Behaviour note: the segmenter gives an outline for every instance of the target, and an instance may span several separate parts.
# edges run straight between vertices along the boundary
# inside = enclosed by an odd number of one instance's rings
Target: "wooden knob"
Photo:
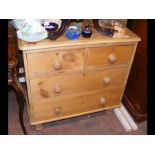
[[[106,99],[103,97],[102,96],[99,100],[101,105],[104,105],[106,103]]]
[[[105,82],[103,83],[107,85],[111,83],[111,79],[108,77],[104,77],[103,80]]]
[[[57,61],[54,61],[53,66],[55,70],[59,70],[63,67],[62,66],[61,62]]]
[[[54,109],[55,116],[56,115],[57,115],[61,114],[62,110],[62,108],[60,107],[58,107]]]
[[[116,62],[117,60],[116,56],[114,54],[110,54],[108,57],[108,61],[112,64]]]
[[[54,92],[57,93],[61,93],[62,91],[62,87],[60,85],[56,84],[53,88]]]

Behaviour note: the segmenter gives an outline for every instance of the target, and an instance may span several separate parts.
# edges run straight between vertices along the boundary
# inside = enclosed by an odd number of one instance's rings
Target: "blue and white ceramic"
[[[48,34],[44,27],[41,26],[41,20],[33,19],[15,19],[17,20],[13,20],[13,24],[14,26],[17,30],[17,37],[25,41],[30,42],[36,42],[44,39],[48,37]]]
[[[57,23],[49,22],[45,22],[42,24],[43,28],[44,26],[46,30],[49,31],[54,31],[58,28],[58,24]]]

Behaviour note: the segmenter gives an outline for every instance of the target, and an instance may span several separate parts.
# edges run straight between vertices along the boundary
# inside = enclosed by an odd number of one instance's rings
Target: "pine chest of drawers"
[[[19,49],[23,51],[24,63],[26,77],[28,100],[28,108],[31,125],[39,125],[48,122],[91,113],[119,107],[130,69],[134,56],[138,42],[140,38],[130,31],[127,28],[125,33],[127,37],[121,38],[112,38],[104,36],[93,30],[93,34],[91,38],[87,39],[81,37],[75,41],[67,40],[64,35],[55,41],[51,41],[47,39],[34,43],[25,42],[19,39],[18,44]]]

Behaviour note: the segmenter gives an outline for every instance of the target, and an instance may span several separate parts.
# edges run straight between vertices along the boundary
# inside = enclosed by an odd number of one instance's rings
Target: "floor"
[[[89,115],[85,115],[77,117],[67,119],[49,123],[45,123],[43,126],[45,127],[40,131],[36,131],[35,127],[30,125],[28,114],[27,107],[25,107],[24,112],[24,119],[25,125],[29,135],[146,135],[147,133],[147,125],[146,121],[136,125],[138,125],[138,130],[130,132],[126,132],[122,125],[112,111],[106,112],[107,111],[94,113]],[[18,109],[17,105],[16,96],[13,90],[9,88],[8,95],[8,123],[9,121],[8,128],[8,134],[11,135],[22,135],[23,133],[20,126],[18,119]]]

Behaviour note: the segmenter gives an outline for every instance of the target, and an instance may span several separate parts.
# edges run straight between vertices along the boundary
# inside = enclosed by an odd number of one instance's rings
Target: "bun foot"
[[[36,125],[35,126],[36,130],[39,131],[43,129],[43,125],[42,124],[38,124]]]

